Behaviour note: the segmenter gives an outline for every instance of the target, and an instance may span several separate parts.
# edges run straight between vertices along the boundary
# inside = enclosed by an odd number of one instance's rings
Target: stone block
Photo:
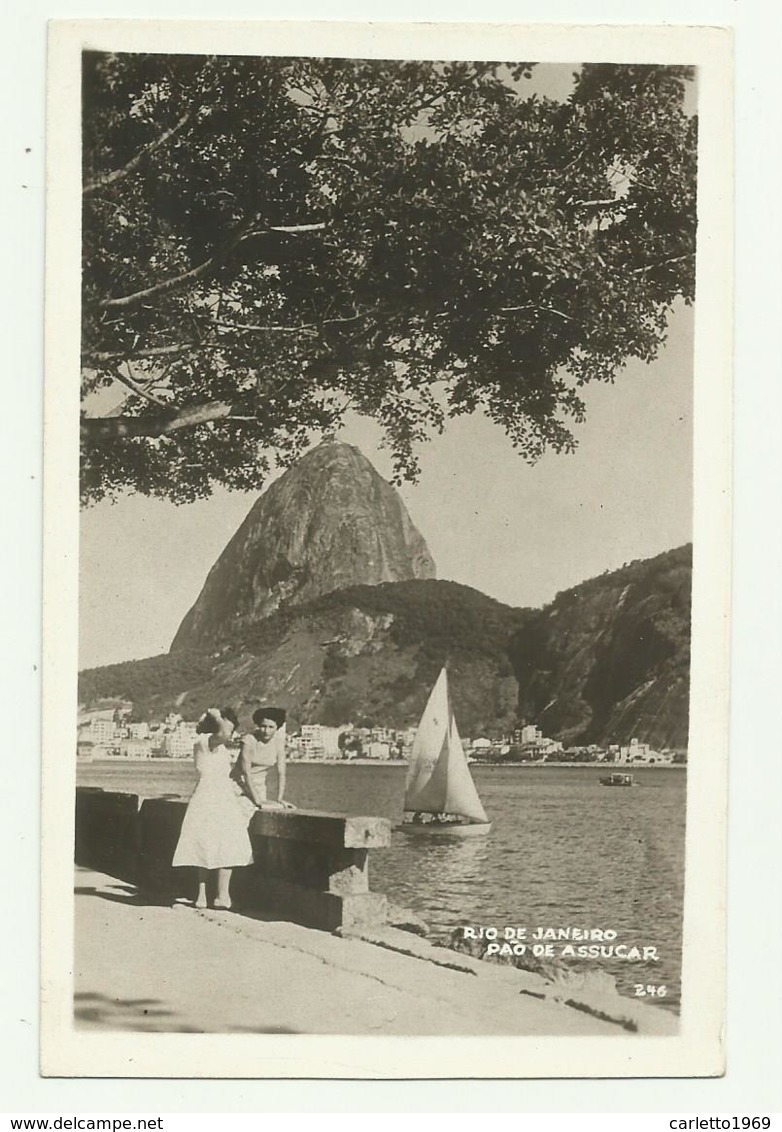
[[[250,911],[270,909],[291,921],[327,930],[378,925],[386,922],[387,904],[385,896],[368,891],[368,848],[390,844],[391,826],[386,819],[341,816],[310,811],[271,811],[255,814],[250,825],[255,861],[251,867],[233,870],[232,893],[238,905]],[[186,802],[164,798],[141,799],[136,795],[80,787],[76,799],[76,862],[128,881],[163,900],[196,895],[197,870],[171,866],[186,808]]]
[[[251,838],[255,865],[260,875],[271,876],[317,890],[345,894],[368,892],[368,850],[331,847],[322,843],[286,840],[253,834]]]
[[[89,788],[76,788],[75,863],[81,866],[88,867],[134,884],[138,882],[139,829],[138,824],[139,796],[135,794],[103,791]]]
[[[387,898],[382,894],[368,892],[348,895],[319,891],[289,882],[255,874],[249,879],[248,894],[251,898],[253,908],[259,907],[286,920],[322,930],[333,931],[340,929],[353,930],[364,927],[380,926],[386,923],[387,907]]]
[[[196,870],[188,868],[174,868],[171,864],[178,840],[186,808],[186,802],[155,798],[143,800],[139,813],[139,885],[150,891],[171,896],[194,896],[197,886]]]
[[[367,849],[388,847],[391,842],[391,823],[387,818],[336,815],[317,811],[289,810],[274,811],[258,811],[251,820],[250,834],[263,837],[315,843],[341,848]]]

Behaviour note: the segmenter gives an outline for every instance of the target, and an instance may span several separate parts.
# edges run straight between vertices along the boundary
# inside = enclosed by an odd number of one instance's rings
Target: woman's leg
[[[208,870],[199,867],[198,872],[198,881],[199,881],[197,897],[195,903],[196,908],[207,908],[207,888]]]
[[[217,870],[217,896],[214,907],[231,908],[230,889],[230,882],[232,873],[232,869],[228,868],[222,868]]]

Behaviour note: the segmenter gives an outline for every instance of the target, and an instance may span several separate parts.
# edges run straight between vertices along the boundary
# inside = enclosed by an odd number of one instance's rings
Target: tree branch
[[[277,232],[294,235],[304,232],[326,229],[326,222],[319,222],[310,224],[270,226],[264,229],[254,229],[251,224],[242,225],[215,254],[195,267],[179,275],[136,292],[124,296],[102,300],[98,305],[100,309],[114,309],[134,306],[145,300],[178,288],[187,283],[195,281],[207,275],[211,269],[232,252],[241,241],[251,236],[257,236]]]
[[[297,234],[305,232],[324,230],[327,226],[327,222],[315,222],[292,225],[274,225],[253,234],[263,234],[269,231],[286,233],[287,234]]]
[[[621,205],[626,208],[630,207],[623,198],[615,197],[613,198],[587,200],[574,200],[569,202],[575,207],[581,207],[604,208],[613,207]]]
[[[314,322],[289,326],[278,324],[258,324],[230,323],[220,319],[213,324],[219,328],[238,331],[261,332],[301,333],[310,336],[317,336],[318,329],[325,325],[347,323],[359,320],[375,312],[379,304],[362,311],[356,312],[350,316],[336,317],[320,319]]]
[[[185,344],[176,344],[139,350],[132,349],[127,351],[105,352],[87,350],[83,352],[82,358],[96,364],[105,364],[120,360],[162,357],[185,353],[193,349],[203,348],[204,343],[187,343]]]
[[[500,310],[503,313],[519,312],[529,310],[545,311],[556,315],[568,321],[575,321],[571,316],[553,307],[539,304],[525,304],[525,305],[505,307],[501,307]]]
[[[102,300],[98,305],[100,309],[112,309],[132,307],[148,299],[178,288],[187,283],[195,281],[207,275],[210,270],[236,247],[247,234],[248,229],[244,227],[236,232],[219,251],[195,267],[177,276],[136,292],[124,296]]]
[[[137,382],[129,375],[124,375],[117,370],[113,376],[133,392],[149,402],[167,410],[170,409],[170,405],[147,390],[144,386]]]
[[[123,438],[138,437],[153,438],[171,434],[177,430],[227,418],[243,407],[232,402],[212,401],[178,410],[172,409],[170,414],[144,417],[124,416],[97,418],[82,418],[80,428],[82,439],[95,443],[105,442]]]
[[[642,273],[672,263],[676,263],[695,258],[695,252],[690,252],[679,256],[671,257],[651,263],[632,269],[631,273],[634,274]]]
[[[231,323],[220,320],[213,323],[217,327],[223,329],[237,331],[260,332],[301,333],[310,336],[317,336],[316,324],[306,324],[289,326],[274,324],[243,324]]]
[[[476,68],[474,72],[470,72],[462,79],[450,84],[427,99],[417,105],[414,112],[416,115],[427,109],[431,108],[436,102],[447,95],[452,94],[473,83],[481,79],[493,69],[490,63]]]
[[[143,161],[168,141],[190,121],[198,109],[197,105],[188,109],[173,126],[166,130],[141,150],[122,167],[111,172],[99,176],[84,185],[82,191],[84,196],[90,195],[99,189],[125,178],[137,169]]]

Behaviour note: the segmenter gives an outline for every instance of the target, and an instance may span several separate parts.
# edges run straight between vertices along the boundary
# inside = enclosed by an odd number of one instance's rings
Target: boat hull
[[[491,823],[466,822],[462,823],[439,823],[435,822],[421,823],[408,822],[399,825],[395,828],[403,833],[415,836],[460,838],[458,839],[484,836],[490,832]]]

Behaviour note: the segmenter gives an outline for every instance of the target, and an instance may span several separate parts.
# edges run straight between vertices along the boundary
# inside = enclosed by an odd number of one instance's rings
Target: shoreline
[[[523,769],[556,769],[593,768],[604,771],[609,769],[613,772],[629,772],[642,769],[657,770],[687,770],[687,763],[672,764],[668,763],[639,763],[577,762],[568,761],[550,762],[522,762],[488,763],[470,761],[469,765],[502,769],[518,768]]]
[[[563,761],[553,762],[510,762],[497,763],[468,760],[469,766],[495,770],[514,769],[570,769],[591,768],[602,770],[629,772],[641,770],[687,771],[687,764],[653,763],[635,763],[621,764],[615,763]],[[159,765],[186,765],[192,762],[192,756],[180,758],[166,756],[156,757],[112,757],[95,759],[77,756],[76,765],[120,766],[130,764]],[[404,760],[394,759],[315,759],[287,758],[286,763],[290,765],[406,767],[410,765]]]

